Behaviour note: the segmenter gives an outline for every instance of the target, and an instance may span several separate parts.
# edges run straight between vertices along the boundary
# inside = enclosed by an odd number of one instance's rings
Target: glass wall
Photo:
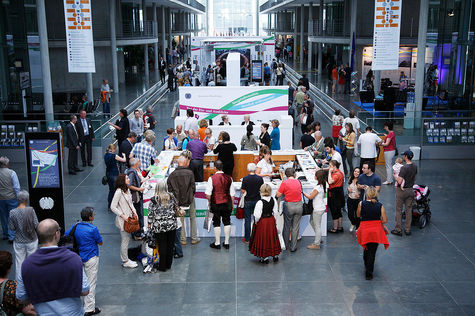
[[[209,7],[206,9],[210,10],[209,17],[212,21],[210,24],[211,30],[210,35],[224,36],[239,35],[256,35],[256,0],[242,0],[238,1],[220,0],[209,0]]]
[[[425,92],[429,102],[437,102],[440,106],[455,109],[473,110],[475,89],[474,70],[475,70],[473,61],[475,56],[474,44],[475,18],[475,0],[442,0],[438,1],[430,1],[428,29],[428,47],[433,51],[432,64],[426,70],[426,81]]]

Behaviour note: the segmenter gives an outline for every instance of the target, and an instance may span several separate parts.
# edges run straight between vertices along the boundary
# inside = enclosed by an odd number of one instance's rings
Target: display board
[[[373,35],[373,55],[372,70],[391,70],[398,69],[400,33],[401,13],[402,0],[375,0],[374,34]]]
[[[251,67],[251,81],[254,82],[262,82],[263,80],[263,65],[262,60],[252,60]]]
[[[94,49],[92,27],[92,21],[91,0],[64,0],[64,9],[66,32],[66,38],[68,61],[68,71],[72,73],[95,73]]]
[[[59,132],[37,133],[26,132],[25,135],[25,146],[27,162],[28,184],[28,189],[30,196],[30,204],[35,210],[39,221],[47,218],[51,218],[57,221],[64,232],[64,206],[63,193],[62,170],[61,136]]]
[[[475,120],[468,118],[460,118],[452,119],[437,118],[433,119],[424,119],[423,126],[422,144],[426,146],[429,145],[448,145],[446,146],[455,145],[475,145]]]
[[[180,116],[186,117],[186,109],[193,109],[196,119],[214,119],[219,116],[225,114],[229,116],[229,120],[232,125],[240,125],[243,119],[243,116],[247,114],[251,115],[251,119],[266,121],[274,118],[278,118],[282,115],[287,115],[288,107],[288,87],[280,86],[254,86],[252,87],[179,87]],[[219,122],[215,120],[215,126]]]

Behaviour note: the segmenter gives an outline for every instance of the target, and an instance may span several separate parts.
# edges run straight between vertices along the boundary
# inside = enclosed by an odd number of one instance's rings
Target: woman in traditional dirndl
[[[264,183],[260,188],[261,198],[256,204],[254,211],[254,221],[253,228],[249,244],[249,251],[260,259],[259,262],[267,264],[269,263],[269,257],[273,257],[274,262],[278,262],[278,256],[281,251],[281,245],[279,240],[275,217],[273,216],[274,212],[278,212],[278,205],[276,200],[271,195],[272,189],[269,184]]]

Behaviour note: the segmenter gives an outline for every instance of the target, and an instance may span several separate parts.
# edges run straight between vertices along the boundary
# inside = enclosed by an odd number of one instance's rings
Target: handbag
[[[301,183],[302,192],[303,208],[302,216],[309,215],[311,215],[313,212],[313,202],[312,200],[308,200],[308,202],[305,202],[304,196],[303,193],[303,188]]]
[[[140,230],[140,226],[138,218],[134,213],[131,218],[130,216],[127,220],[124,221],[124,231],[125,231],[129,233],[134,233]]]
[[[105,176],[103,176],[101,180],[102,184],[103,185],[107,185],[108,183],[108,178],[106,174]]]

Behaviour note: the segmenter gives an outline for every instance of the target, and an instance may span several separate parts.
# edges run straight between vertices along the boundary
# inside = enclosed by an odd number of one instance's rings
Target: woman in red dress
[[[264,184],[260,187],[261,199],[256,204],[254,211],[254,218],[255,220],[253,229],[249,243],[249,251],[260,259],[259,262],[267,264],[269,263],[268,257],[273,257],[274,262],[278,262],[278,256],[281,251],[281,247],[276,226],[274,215],[278,210],[278,205],[275,198],[271,197],[272,189],[269,184]]]
[[[379,244],[384,244],[386,250],[390,246],[386,236],[389,232],[384,224],[387,223],[387,218],[384,206],[379,202],[377,201],[378,195],[377,189],[372,186],[366,189],[365,194],[365,201],[361,201],[358,206],[357,213],[357,217],[361,218],[360,226],[357,231],[357,241],[364,249],[363,257],[366,270],[366,280],[371,280],[373,277],[374,263],[377,249]]]

